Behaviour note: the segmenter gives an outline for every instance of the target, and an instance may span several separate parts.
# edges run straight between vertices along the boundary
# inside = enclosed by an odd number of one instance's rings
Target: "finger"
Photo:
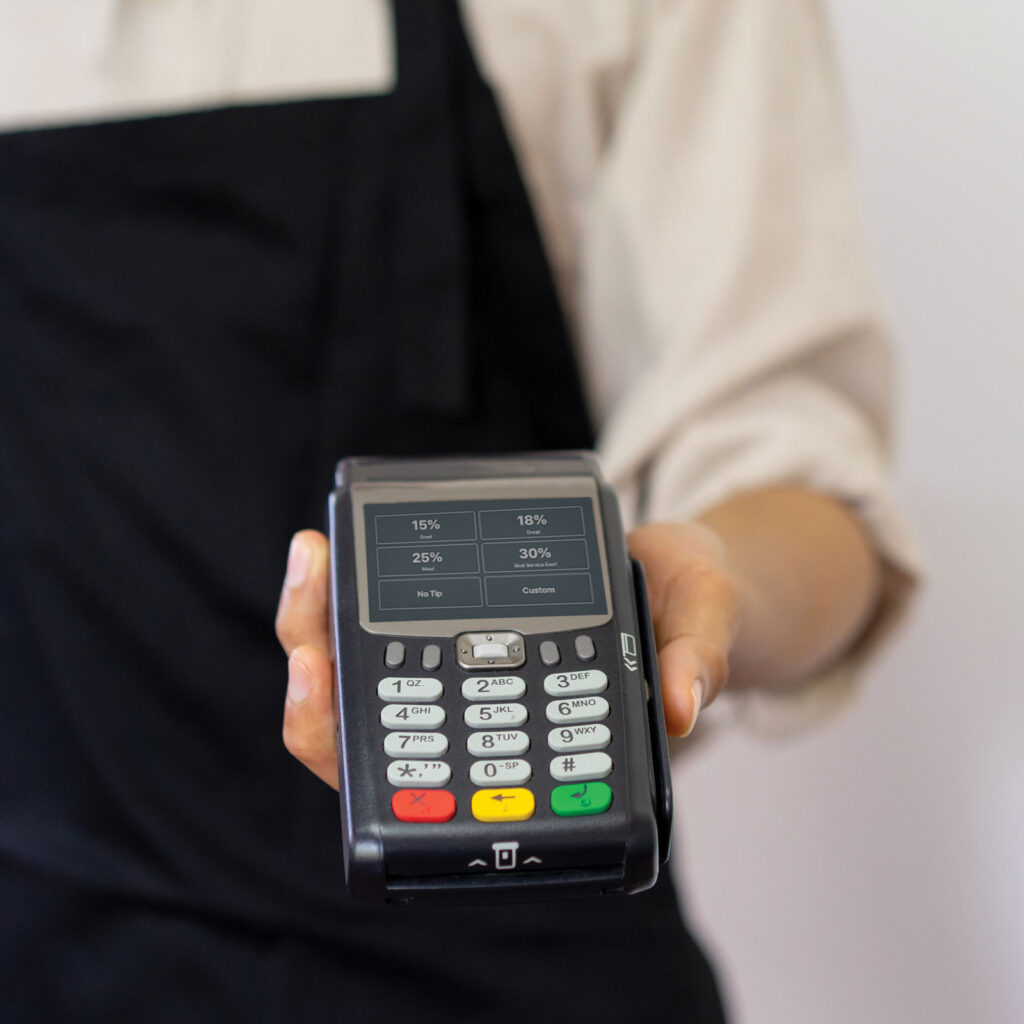
[[[692,637],[678,637],[659,649],[659,662],[666,727],[668,735],[686,737],[692,732],[701,709],[711,702],[726,683],[728,671],[726,658],[721,651]]]
[[[695,524],[657,524],[638,528],[630,537],[631,552],[644,563],[655,630],[667,728],[671,735],[689,735],[702,708],[710,704],[728,681],[728,653],[738,627],[740,604],[737,588],[724,566],[724,550],[716,535]]]
[[[290,655],[297,646],[312,645],[329,655],[331,650],[329,622],[328,581],[329,544],[325,535],[313,530],[304,530],[294,536],[290,545],[286,574],[279,601],[275,625],[278,638],[286,653]]]
[[[700,710],[711,703],[726,685],[728,678],[728,654],[737,613],[737,600],[734,589],[726,577],[718,572],[697,570],[680,573],[666,591],[655,618],[655,626],[667,729],[671,735],[687,736],[693,731]]]
[[[288,669],[288,687],[285,702],[282,737],[289,752],[320,778],[334,788],[338,788],[338,771],[336,741],[336,719],[333,696],[333,673],[331,664],[324,651],[309,645],[296,647],[289,656]]]

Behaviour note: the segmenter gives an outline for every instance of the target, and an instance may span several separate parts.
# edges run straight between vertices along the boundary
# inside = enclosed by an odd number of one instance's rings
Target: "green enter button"
[[[551,806],[554,813],[560,816],[568,817],[603,813],[610,807],[612,800],[612,791],[609,785],[600,781],[594,782],[569,784],[556,787],[551,793]]]

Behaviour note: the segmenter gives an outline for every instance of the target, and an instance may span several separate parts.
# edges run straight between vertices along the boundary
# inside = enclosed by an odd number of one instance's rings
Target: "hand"
[[[328,615],[329,545],[326,537],[317,531],[307,530],[294,535],[290,549],[287,569],[276,618],[277,636],[288,657],[288,686],[284,709],[283,738],[286,748],[315,774],[334,788],[339,788],[336,746],[336,713]]]
[[[671,735],[686,735],[691,730],[701,707],[711,702],[726,682],[728,649],[737,629],[738,609],[737,592],[725,570],[723,547],[711,530],[695,524],[653,524],[638,528],[629,536],[632,553],[644,563],[658,644],[667,727]],[[284,712],[283,737],[286,748],[320,778],[337,789],[336,718],[328,616],[328,541],[321,533],[307,529],[293,538],[276,620],[277,636],[288,657],[288,686]]]
[[[741,615],[741,589],[726,567],[726,547],[714,531],[698,523],[653,523],[636,528],[627,538],[631,554],[643,564],[655,632],[667,731],[672,736],[688,736],[695,725],[699,711],[713,700],[727,683],[729,651],[738,634]]]

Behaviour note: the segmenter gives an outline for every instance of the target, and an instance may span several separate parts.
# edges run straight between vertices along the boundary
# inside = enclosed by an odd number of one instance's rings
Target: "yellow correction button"
[[[472,796],[472,813],[475,818],[483,822],[496,822],[505,821],[514,822],[526,820],[533,816],[535,809],[535,800],[532,792],[524,788],[510,788],[506,789],[481,789]]]

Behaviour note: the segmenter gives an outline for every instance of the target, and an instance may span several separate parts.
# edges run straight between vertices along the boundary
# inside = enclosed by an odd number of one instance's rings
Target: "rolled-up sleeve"
[[[818,0],[599,0],[554,5],[544,0],[469,0],[485,68],[499,90],[575,334],[606,473],[619,490],[628,522],[692,518],[740,493],[771,485],[794,483],[834,496],[856,511],[890,568],[886,598],[870,631],[837,667],[783,696],[735,695],[734,708],[764,727],[788,726],[841,704],[866,657],[904,610],[920,558],[891,490],[894,368],[886,320],[867,257],[852,176],[843,105],[829,33]]]
[[[799,484],[835,496],[857,512],[892,571],[889,592],[869,635],[836,667],[786,698],[743,697],[741,708],[767,726],[790,723],[839,703],[868,652],[903,610],[920,558],[891,490],[893,367],[885,319],[865,256],[831,44],[817,4],[807,0],[698,0],[662,6],[654,17],[594,186],[580,254],[581,335],[587,340],[587,379],[600,423],[603,460],[633,519],[688,519],[742,492],[780,483]]]

